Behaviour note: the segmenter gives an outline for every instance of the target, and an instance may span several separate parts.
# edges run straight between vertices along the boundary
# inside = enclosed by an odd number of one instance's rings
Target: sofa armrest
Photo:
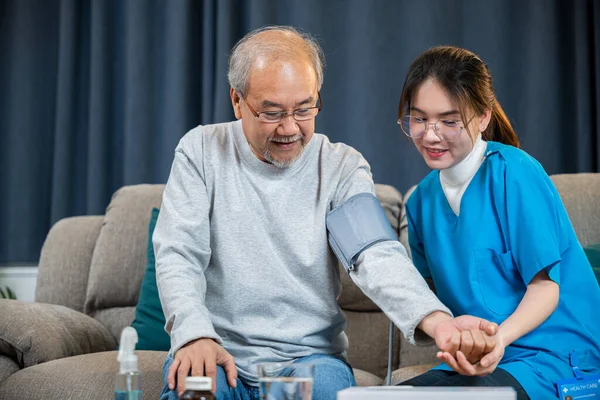
[[[21,369],[52,360],[76,355],[103,351],[114,350],[117,346],[117,342],[110,333],[101,323],[82,313],[62,306],[42,303],[37,303],[0,299],[0,354],[12,359]]]

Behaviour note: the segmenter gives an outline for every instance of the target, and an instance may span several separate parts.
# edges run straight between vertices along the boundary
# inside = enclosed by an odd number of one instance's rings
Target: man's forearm
[[[433,332],[430,328],[440,317],[436,312],[449,316],[450,312],[431,291],[425,281],[409,259],[400,243],[392,240],[374,245],[360,255],[355,265],[356,269],[349,275],[359,288],[377,304],[405,335],[409,341],[418,341],[426,339],[420,334],[415,340],[414,335],[418,325],[425,319],[432,324],[426,324],[428,329]],[[434,334],[428,334],[431,338]]]

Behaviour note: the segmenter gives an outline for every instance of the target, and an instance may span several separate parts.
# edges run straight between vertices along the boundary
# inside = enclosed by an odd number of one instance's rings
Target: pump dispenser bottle
[[[141,400],[142,396],[142,389],[141,374],[138,368],[138,361],[137,357],[134,353],[135,345],[138,341],[138,336],[136,330],[132,327],[125,327],[122,332],[117,360],[120,362],[120,369],[116,376],[115,387],[115,400]]]

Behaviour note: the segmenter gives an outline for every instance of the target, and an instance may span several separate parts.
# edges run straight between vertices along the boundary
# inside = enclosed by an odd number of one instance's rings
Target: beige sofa
[[[123,188],[116,192],[104,216],[86,216],[63,219],[53,226],[46,239],[40,258],[35,303],[28,303],[12,300],[0,300],[0,399],[107,399],[113,396],[114,375],[117,371],[116,348],[121,329],[132,322],[146,263],[147,233],[152,207],[160,207],[163,185],[138,185]],[[382,385],[387,370],[389,322],[385,315],[343,274],[343,294],[338,301],[348,318],[347,332],[350,342],[348,357],[354,368],[358,385]],[[600,174],[580,174],[553,177],[583,244],[600,241]],[[392,344],[393,384],[426,370],[435,359],[433,347],[417,347],[409,345],[396,330]],[[143,399],[156,399],[162,388],[161,368],[166,352],[139,351],[140,365],[143,375]],[[403,216],[403,198],[394,188],[377,184],[377,194],[393,227],[398,231],[400,240],[406,245],[407,234]]]

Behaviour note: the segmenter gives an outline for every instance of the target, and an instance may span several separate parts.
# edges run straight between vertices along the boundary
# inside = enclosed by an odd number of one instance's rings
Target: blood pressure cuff
[[[397,240],[397,236],[390,224],[378,199],[372,193],[360,193],[353,196],[340,206],[329,212],[326,219],[326,223],[329,234],[329,242],[331,247],[339,260],[344,266],[347,272],[353,271],[355,263],[361,253],[373,245],[383,241]]]

